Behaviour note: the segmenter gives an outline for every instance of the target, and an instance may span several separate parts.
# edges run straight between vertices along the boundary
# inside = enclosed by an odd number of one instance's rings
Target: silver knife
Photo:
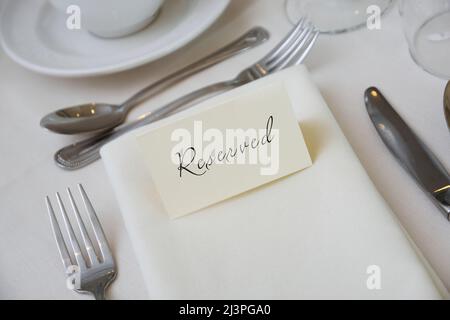
[[[404,168],[418,183],[442,212],[447,219],[450,220],[450,175],[439,161],[424,144],[413,132],[388,102],[377,88],[372,87],[365,90],[365,102],[370,118],[384,143]]]

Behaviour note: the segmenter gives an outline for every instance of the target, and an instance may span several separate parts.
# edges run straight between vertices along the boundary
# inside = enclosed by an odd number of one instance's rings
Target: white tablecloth
[[[147,298],[141,274],[102,162],[98,162],[82,170],[68,173],[56,167],[52,159],[54,151],[74,139],[45,132],[39,126],[39,119],[45,114],[59,107],[92,100],[97,101],[120,102],[141,87],[221,46],[254,25],[261,25],[270,30],[272,36],[269,43],[204,72],[154,98],[132,112],[131,117],[135,117],[191,90],[215,81],[228,78],[263,55],[290,29],[284,10],[284,1],[262,0],[234,0],[222,18],[196,42],[158,62],[133,70],[110,76],[79,79],[59,79],[34,74],[15,64],[0,50],[0,151],[0,298],[87,299],[66,289],[64,275],[51,232],[43,197],[82,181],[92,199],[114,250],[120,274],[109,292],[111,299]],[[394,160],[380,140],[367,116],[362,97],[364,89],[371,85],[378,85],[398,111],[443,163],[450,170],[450,136],[442,113],[442,93],[446,82],[428,74],[415,65],[409,56],[397,10],[393,9],[383,18],[381,30],[371,31],[365,29],[342,35],[321,37],[306,63],[323,95],[355,151],[379,190],[446,286],[450,287],[450,225],[410,178]]]

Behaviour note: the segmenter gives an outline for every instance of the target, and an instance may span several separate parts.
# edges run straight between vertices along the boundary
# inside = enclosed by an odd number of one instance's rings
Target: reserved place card
[[[223,103],[164,126],[157,128],[138,136],[138,142],[147,163],[153,180],[169,215],[173,218],[185,215],[308,167],[312,164],[303,136],[293,112],[288,94],[281,82],[256,89],[251,92],[234,97]]]

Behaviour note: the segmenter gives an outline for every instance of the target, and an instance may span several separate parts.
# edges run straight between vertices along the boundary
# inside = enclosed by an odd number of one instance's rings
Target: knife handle
[[[441,209],[445,217],[450,221],[450,177],[443,166],[427,147],[414,133],[392,107],[377,88],[371,87],[366,90],[365,95],[365,100],[368,113],[376,129],[384,143],[404,168],[418,183],[431,198],[436,205]]]

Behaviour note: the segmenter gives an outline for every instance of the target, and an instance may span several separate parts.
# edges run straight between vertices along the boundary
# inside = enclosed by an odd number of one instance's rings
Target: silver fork
[[[98,300],[105,300],[105,290],[115,278],[117,273],[113,257],[100,223],[92,205],[82,185],[80,183],[78,187],[96,240],[99,251],[99,255],[97,255],[93,246],[70,189],[67,188],[68,195],[83,242],[85,251],[87,255],[87,261],[83,255],[78,239],[76,237],[62,200],[58,192],[56,196],[68,237],[69,245],[66,244],[49,198],[47,195],[46,199],[46,203],[54,236],[71,288],[79,293],[90,293]],[[70,247],[72,255],[68,252]]]
[[[112,130],[65,147],[56,152],[54,159],[58,165],[63,168],[72,170],[81,168],[91,163],[100,158],[99,150],[102,146],[125,133],[168,116],[195,102],[217,93],[223,92],[243,85],[283,69],[287,67],[299,64],[303,62],[320,33],[303,17],[293,29],[277,46],[264,57],[256,63],[240,72],[234,79],[213,84],[197,90],[182,97],[142,117],[135,121]]]

